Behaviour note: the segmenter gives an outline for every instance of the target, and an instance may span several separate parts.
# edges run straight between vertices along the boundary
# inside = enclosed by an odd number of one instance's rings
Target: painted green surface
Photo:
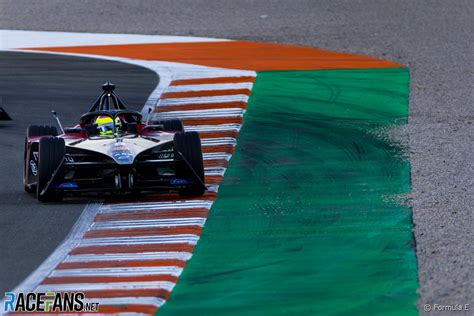
[[[394,202],[393,195],[409,193],[409,163],[402,158],[402,148],[375,135],[380,128],[406,123],[409,75],[406,69],[351,70],[272,72],[259,73],[249,103],[238,146],[194,254],[167,303],[158,311],[161,315],[416,315],[417,283],[416,263],[412,240],[411,209]]]

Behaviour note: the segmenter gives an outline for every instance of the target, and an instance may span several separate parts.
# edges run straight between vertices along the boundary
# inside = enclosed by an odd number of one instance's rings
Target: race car
[[[149,191],[176,192],[182,196],[198,196],[203,194],[205,190],[203,159],[199,134],[195,132],[185,132],[181,120],[162,120],[147,122],[142,121],[142,116],[140,112],[127,110],[123,102],[114,92],[115,86],[108,82],[102,86],[103,92],[87,113],[83,114],[78,125],[72,128],[63,128],[57,114],[53,111],[59,130],[53,126],[30,126],[27,130],[24,154],[24,187],[27,192],[35,193],[39,201],[53,201],[60,200],[67,195],[89,193],[122,193],[127,192],[138,194]]]

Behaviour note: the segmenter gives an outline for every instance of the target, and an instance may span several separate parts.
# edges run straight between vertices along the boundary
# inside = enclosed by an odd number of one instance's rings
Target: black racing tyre
[[[62,196],[59,194],[54,194],[49,188],[42,196],[41,193],[46,187],[53,174],[61,163],[65,155],[65,142],[62,138],[46,136],[41,138],[39,142],[38,169],[37,189],[36,193],[38,200],[45,202],[61,200]]]
[[[52,126],[44,126],[32,125],[27,128],[27,136],[29,137],[48,136],[57,136],[58,134],[56,127]]]
[[[168,132],[184,132],[184,127],[180,119],[170,119],[168,120],[160,120],[154,121],[153,120],[152,125],[163,125],[163,131]]]
[[[27,128],[26,135],[24,157],[24,178],[26,181],[29,166],[28,165],[28,157],[26,157],[27,153],[27,139],[31,137],[48,136],[57,136],[58,134],[56,127],[52,126],[47,126],[31,125]],[[32,185],[28,186],[25,182],[24,189],[26,192],[31,193],[36,192],[36,186]]]
[[[195,178],[198,182],[195,187],[177,190],[180,196],[198,196],[204,194],[205,188],[202,184],[204,181],[204,169],[202,151],[199,135],[197,132],[182,132],[174,134],[175,159],[179,159],[181,157],[179,153],[184,156],[187,162],[181,161],[176,161],[176,173],[177,177],[190,178]]]

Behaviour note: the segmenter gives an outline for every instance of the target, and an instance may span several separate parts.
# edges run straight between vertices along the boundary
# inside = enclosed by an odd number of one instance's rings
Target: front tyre
[[[31,172],[30,167],[30,161],[32,161],[36,167],[37,163],[36,159],[33,155],[28,149],[28,142],[29,138],[33,137],[48,136],[57,136],[58,134],[56,127],[52,126],[48,126],[30,125],[27,129],[26,134],[24,152],[24,175],[23,179],[24,185],[24,190],[29,193],[33,193],[37,191],[36,186],[34,179],[30,179],[37,176]]]
[[[52,179],[54,173],[63,161],[65,154],[65,143],[64,139],[55,137],[42,137],[39,142],[38,173],[37,189],[36,194],[38,200],[44,202],[61,200],[62,196],[54,193],[52,189],[47,187],[48,182]]]
[[[180,158],[184,159],[176,162],[176,173],[177,177],[187,179],[193,179],[197,182],[195,185],[189,188],[177,190],[180,196],[199,196],[205,193],[204,178],[204,169],[202,151],[199,135],[197,132],[181,132],[174,135],[175,159]]]

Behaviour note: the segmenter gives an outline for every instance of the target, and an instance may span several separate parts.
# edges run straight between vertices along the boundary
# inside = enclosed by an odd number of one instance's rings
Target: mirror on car
[[[65,134],[77,134],[82,132],[87,133],[89,132],[86,129],[82,128],[65,128],[64,131]]]

